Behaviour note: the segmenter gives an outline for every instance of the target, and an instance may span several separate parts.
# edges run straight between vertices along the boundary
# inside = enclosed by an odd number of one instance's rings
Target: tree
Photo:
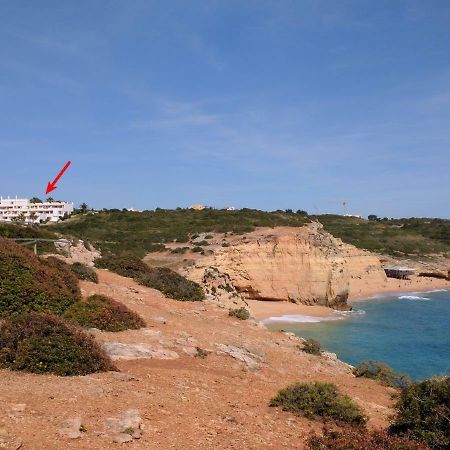
[[[307,211],[303,210],[297,210],[296,213],[297,215],[308,216],[308,215]]]
[[[52,203],[55,201],[53,197],[49,197],[45,200],[47,201],[45,202]]]
[[[42,200],[36,197],[34,197],[30,199],[30,203],[34,203],[32,204],[39,203],[43,203]]]
[[[377,215],[371,214],[368,216],[368,220],[373,221],[377,221],[378,219]]]
[[[79,208],[81,212],[82,213],[86,213],[88,210],[88,206],[84,201],[80,206]]]

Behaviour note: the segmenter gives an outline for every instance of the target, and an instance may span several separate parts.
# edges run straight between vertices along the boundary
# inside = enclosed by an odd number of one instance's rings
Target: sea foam
[[[343,318],[339,317],[327,316],[322,317],[318,317],[302,315],[284,315],[282,316],[275,316],[262,320],[262,322],[267,324],[276,322],[277,323],[281,322],[292,323],[318,323],[324,321],[339,320]]]
[[[431,299],[427,297],[425,297],[414,295],[403,295],[398,297],[398,298],[404,300],[423,300],[427,301]]]

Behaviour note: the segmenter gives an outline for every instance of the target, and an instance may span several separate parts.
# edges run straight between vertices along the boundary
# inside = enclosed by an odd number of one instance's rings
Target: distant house
[[[229,211],[234,211],[237,209],[235,207],[231,206],[229,207],[227,207],[226,210]]]
[[[391,266],[389,267],[384,267],[384,271],[385,271],[387,277],[391,278],[404,279],[408,279],[409,276],[414,274],[415,273],[415,269],[407,268],[408,267],[395,266]]]
[[[203,210],[207,207],[201,204],[195,204],[191,206],[190,209],[197,210]]]
[[[41,223],[46,221],[55,222],[59,221],[61,218],[70,216],[74,209],[73,203],[59,202],[60,201],[50,202],[40,202],[32,203],[29,199],[9,198],[0,197],[0,221],[11,222],[21,221],[27,223]]]

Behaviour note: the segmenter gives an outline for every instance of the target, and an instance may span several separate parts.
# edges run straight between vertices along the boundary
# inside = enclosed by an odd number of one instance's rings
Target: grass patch
[[[410,384],[410,379],[406,375],[397,373],[390,367],[388,365],[378,361],[368,360],[357,365],[353,370],[353,374],[357,377],[363,377],[377,380],[387,386],[403,389]]]
[[[241,308],[235,309],[230,309],[229,312],[229,316],[237,318],[241,320],[247,320],[250,318],[250,314],[248,310],[246,308],[242,307]]]
[[[102,371],[115,370],[111,361],[94,340],[78,328],[62,319],[50,313],[38,313],[34,312],[7,319],[0,323],[0,368],[37,373],[51,373],[62,376],[81,375]]]
[[[97,328],[101,330],[115,332],[130,329],[138,329],[144,327],[145,323],[139,315],[132,311],[124,305],[110,298],[100,295],[92,295],[85,300],[76,303],[66,310],[63,317],[76,323],[85,328]]]
[[[71,266],[71,270],[79,280],[89,281],[94,283],[98,283],[98,276],[94,269],[83,264],[78,262],[76,262]]]
[[[77,280],[65,263],[54,258],[42,259],[29,250],[7,239],[0,238],[0,319],[16,314],[33,311],[50,311],[56,314],[61,314],[81,297]]]
[[[442,450],[450,448],[450,377],[444,377],[442,378],[434,378],[423,381],[419,383],[414,383],[403,390],[396,406],[397,414],[390,429],[393,433],[421,441],[434,449]]]
[[[331,383],[313,382],[315,383],[297,383],[279,391],[277,395],[270,401],[270,406],[280,406],[283,410],[303,415],[312,420],[318,417],[328,420],[356,425],[366,424],[367,418],[357,404],[349,397],[340,393],[335,385]]]

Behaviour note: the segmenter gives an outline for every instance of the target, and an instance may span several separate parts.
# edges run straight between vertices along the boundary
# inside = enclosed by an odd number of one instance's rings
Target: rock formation
[[[378,257],[368,252],[344,243],[323,230],[322,224],[312,223],[302,228],[281,227],[260,229],[235,242],[229,247],[217,249],[214,254],[197,261],[195,265],[189,269],[189,277],[198,282],[204,282],[213,273],[227,279],[230,292],[236,290],[243,298],[276,301],[288,301],[312,305],[316,304],[332,307],[336,309],[347,309],[347,300],[353,279],[365,278],[374,282],[384,282],[386,278]]]

